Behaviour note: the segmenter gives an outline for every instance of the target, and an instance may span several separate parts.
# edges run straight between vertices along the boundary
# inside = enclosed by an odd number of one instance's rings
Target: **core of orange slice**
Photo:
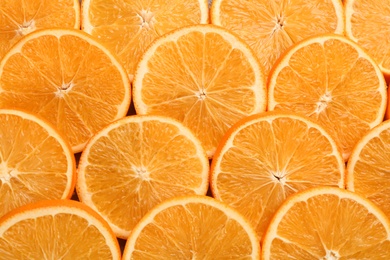
[[[249,220],[255,228],[258,234],[262,236],[270,220],[277,209],[287,197],[294,193],[314,186],[325,185],[340,187],[344,187],[344,175],[345,167],[340,153],[336,144],[327,132],[319,125],[304,117],[294,114],[277,112],[268,112],[252,116],[241,120],[228,131],[220,144],[212,161],[210,183],[213,196],[235,208]]]
[[[355,192],[369,199],[379,206],[384,213],[390,218],[390,134],[390,121],[387,120],[371,130],[360,140],[353,150],[347,166],[346,183],[347,189]]]
[[[197,24],[204,24],[208,23],[209,17],[208,0],[172,0],[168,1],[164,0],[156,0],[152,1],[146,0],[84,0],[82,3],[82,30],[96,37],[116,54],[126,69],[131,81],[138,61],[149,44],[159,37],[168,32],[185,26]]]
[[[383,120],[387,104],[387,86],[383,75],[377,65],[363,49],[355,43],[345,37],[336,35],[323,35],[309,38],[295,45],[281,57],[271,72],[268,83],[269,93],[268,110],[278,110],[293,111],[308,116],[323,126],[339,144],[345,161],[349,158],[352,148],[363,135]]]
[[[39,29],[50,28],[69,28],[80,29],[80,5],[79,0],[27,0],[14,0],[12,1],[0,1],[0,61],[12,45],[13,45],[25,35]]]
[[[346,35],[363,47],[376,62],[390,83],[390,23],[389,19],[390,7],[390,0],[375,1],[373,0],[349,0],[344,2],[345,10]]]
[[[340,0],[292,0],[286,1],[252,0],[247,1],[235,0],[213,0],[210,13],[211,23],[222,26],[236,33],[249,44],[265,69],[266,77],[277,59],[282,54],[293,44],[310,36],[326,33],[332,33],[343,34],[344,30],[344,19],[343,6]]]
[[[78,168],[77,192],[81,201],[89,205],[103,216],[110,225],[118,237],[127,238],[130,232],[140,219],[154,206],[164,200],[175,196],[189,194],[206,194],[208,187],[208,178],[209,164],[207,156],[200,142],[191,131],[175,120],[166,117],[156,116],[129,116],[111,124],[95,135],[87,145],[81,156]]]
[[[76,169],[75,160],[70,146],[52,125],[48,123],[44,120],[32,114],[21,111],[15,110],[0,109],[0,196],[1,200],[0,207],[0,217],[17,207],[33,202],[50,199],[67,199],[71,197],[73,193],[76,180]]]
[[[130,90],[130,84],[124,69],[108,50],[89,35],[79,30],[67,29],[47,29],[34,32],[26,36],[10,49],[0,64],[0,108],[21,108],[40,115],[57,127],[69,141],[74,152],[80,152],[90,137],[107,124],[126,115],[130,104],[131,95]]]
[[[49,200],[26,205],[12,211],[0,219],[0,259],[98,259],[117,260],[121,259],[121,253],[117,239],[108,225],[98,214],[80,202],[69,200]]]
[[[241,118],[256,113],[266,110],[266,89],[262,69],[248,46],[239,38],[225,29],[211,25],[198,25],[179,29],[160,38],[150,45],[138,65],[133,84],[133,90],[135,109],[138,114],[166,115],[178,120],[191,129],[201,141],[207,152],[208,156],[212,156],[221,138],[228,128]]]
[[[250,224],[238,212],[224,204],[212,198],[205,196],[185,196],[174,198],[163,202],[155,207],[146,215],[141,220],[134,229],[126,243],[123,256],[124,260],[135,259],[203,259],[207,260],[216,259],[259,259],[260,251],[260,242],[255,232]]]
[[[390,221],[372,202],[354,193],[342,189],[330,187],[316,187],[293,195],[282,205],[273,218],[262,243],[262,260],[275,259],[388,259],[390,250]]]

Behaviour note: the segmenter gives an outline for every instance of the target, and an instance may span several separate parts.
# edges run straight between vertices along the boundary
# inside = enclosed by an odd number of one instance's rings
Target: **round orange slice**
[[[354,193],[342,189],[331,187],[317,187],[293,195],[278,209],[269,226],[262,242],[262,260],[277,259],[387,259],[390,251],[390,221],[372,202]]]
[[[390,7],[390,0],[377,1],[373,0],[349,0],[344,2],[345,10],[346,35],[359,44],[359,46],[363,47],[379,66],[382,71],[390,83],[390,23],[389,19]]]
[[[169,116],[178,120],[191,129],[200,140],[211,158],[215,151],[216,147],[227,129],[240,119],[251,114],[266,111],[266,89],[262,69],[249,47],[239,38],[225,29],[211,25],[198,25],[186,27],[164,35],[151,44],[145,53],[137,67],[133,84],[134,103],[137,114],[148,114]]]
[[[168,1],[164,0],[82,0],[82,29],[97,38],[111,50],[115,53],[127,71],[132,81],[136,69],[136,65],[146,49],[155,39],[175,29],[190,25],[199,24],[207,24],[209,19],[209,12],[207,0],[172,0]]]
[[[92,135],[109,123],[126,115],[129,108],[131,96],[130,89],[130,84],[124,69],[110,52],[101,44],[89,35],[79,30],[65,29],[48,29],[37,31],[27,35],[9,50],[0,64],[0,108],[21,108],[40,115],[45,118],[59,129],[68,140],[72,147],[74,152],[79,152],[84,148],[85,144]]]
[[[331,33],[344,34],[344,13],[343,6],[340,0],[291,0],[287,1],[261,0],[213,0],[210,13],[211,23],[228,29],[238,34],[243,40],[249,44],[265,69],[265,75],[268,76],[269,72],[276,61],[290,46],[310,36],[326,33]]]
[[[134,229],[126,243],[122,259],[126,260],[133,259],[244,259],[260,259],[260,242],[255,232],[250,224],[238,212],[224,204],[212,198],[205,196],[184,196],[170,199],[159,204],[155,207],[143,217]]]
[[[70,200],[49,200],[26,205],[14,210],[0,219],[0,259],[94,259],[121,260],[121,254],[118,241],[106,222],[95,212],[82,203]]]
[[[127,238],[135,225],[152,207],[166,199],[180,195],[191,194],[206,194],[208,187],[208,178],[209,164],[207,156],[200,142],[190,130],[177,121],[167,117],[155,116],[128,116],[109,125],[91,138],[81,156],[78,168],[78,181],[76,187],[80,200],[88,205],[102,215],[110,225],[118,237]]]
[[[73,193],[76,180],[76,167],[75,160],[70,146],[52,125],[40,118],[32,114],[17,110],[0,109],[0,196],[1,200],[0,207],[0,217],[19,206],[38,201],[50,199],[69,199]]]
[[[373,201],[390,219],[390,156],[390,121],[387,120],[371,130],[364,136],[360,140],[354,148],[347,165],[346,184],[347,189],[355,192]]]
[[[238,210],[252,223],[258,234],[262,236],[274,213],[287,197],[294,193],[314,186],[325,185],[340,187],[344,187],[344,176],[345,166],[337,145],[326,131],[321,126],[302,116],[283,112],[268,112],[251,116],[241,120],[228,131],[220,144],[212,161],[210,183],[213,196]]]
[[[383,75],[377,65],[363,49],[352,41],[345,37],[337,35],[323,35],[309,38],[296,44],[281,57],[271,72],[268,85],[269,93],[268,110],[278,110],[291,111],[308,116],[324,127],[331,135],[339,145],[345,160],[349,158],[352,148],[363,135],[383,120],[387,104],[387,86]]]
[[[80,29],[80,4],[79,0],[30,0],[26,1],[22,0],[7,1],[9,2],[1,1],[0,6],[0,61],[10,48],[25,35],[39,29],[52,28],[69,28]]]

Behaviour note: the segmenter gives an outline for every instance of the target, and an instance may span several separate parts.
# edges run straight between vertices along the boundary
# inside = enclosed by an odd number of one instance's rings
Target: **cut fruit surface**
[[[18,0],[8,1],[2,0],[0,3],[0,61],[10,48],[25,35],[39,29],[52,28],[69,28],[80,29],[80,5],[79,0]]]
[[[292,194],[311,187],[321,185],[326,185],[338,187],[344,187],[344,175],[345,167],[339,150],[336,144],[330,136],[321,126],[302,116],[281,112],[268,112],[251,116],[241,120],[228,131],[220,144],[212,161],[210,183],[213,197],[226,203],[240,211],[252,224],[261,237],[274,213],[286,198]]]
[[[82,203],[70,200],[49,200],[26,205],[14,210],[0,219],[0,259],[88,259],[117,260],[121,259],[121,254],[118,241],[106,222],[95,212]]]
[[[265,75],[267,76],[273,65],[280,55],[286,51],[291,45],[311,36],[326,33],[332,33],[343,34],[344,30],[344,19],[343,6],[340,0],[288,0],[271,1],[267,0],[250,0],[246,1],[238,0],[213,0],[210,13],[211,23],[222,26],[236,33],[251,46],[262,65],[265,69]]]
[[[344,1],[345,11],[346,35],[363,47],[379,66],[382,71],[390,83],[390,21],[389,17],[390,9],[390,0],[377,1],[373,0],[348,0]]]
[[[76,179],[76,170],[75,159],[70,146],[52,125],[40,118],[32,114],[17,110],[0,109],[0,196],[1,200],[0,209],[0,217],[19,206],[38,201],[50,199],[69,199],[72,195],[74,190]]]
[[[68,140],[74,152],[79,152],[84,148],[85,144],[92,135],[109,123],[126,115],[129,108],[131,99],[130,84],[124,69],[108,50],[89,35],[78,30],[66,29],[48,29],[37,31],[27,35],[10,49],[0,64],[0,108],[20,108],[40,115],[56,126],[59,130]]]
[[[346,184],[347,189],[355,192],[369,199],[373,202],[390,218],[390,143],[390,121],[385,121],[367,133],[358,143],[353,150],[347,165]]]
[[[78,168],[78,174],[77,192],[81,201],[92,207],[106,219],[118,237],[127,238],[130,232],[139,220],[154,206],[164,200],[176,196],[188,194],[206,194],[208,187],[208,179],[209,163],[205,152],[200,142],[191,131],[175,120],[166,117],[156,116],[129,116],[111,124],[95,135],[87,145],[81,156]]]
[[[178,120],[191,129],[201,141],[207,152],[208,156],[212,156],[219,141],[228,128],[241,118],[256,113],[266,110],[266,91],[264,79],[261,67],[248,46],[241,40],[223,28],[211,25],[199,25],[182,28],[167,34],[155,41],[148,49],[138,65],[133,84],[133,90],[135,109],[138,114],[145,114],[166,115]]]
[[[204,24],[208,23],[209,17],[209,12],[207,0],[153,0],[155,1],[143,0],[82,0],[82,29],[97,38],[116,54],[126,69],[132,81],[133,75],[138,61],[149,44],[159,37],[168,32],[185,26],[197,24]]]
[[[271,72],[268,85],[269,89],[268,109],[291,111],[308,116],[324,127],[340,146],[344,160],[348,159],[353,147],[361,137],[371,129],[383,121],[387,103],[387,86],[383,75],[377,65],[360,46],[345,37],[336,35],[323,35],[309,38],[295,45],[282,56]]]
[[[123,260],[132,259],[240,259],[259,259],[260,251],[260,242],[251,225],[236,211],[224,204],[212,198],[205,196],[184,196],[174,198],[163,202],[155,207],[145,216],[142,219],[134,229],[126,243],[123,255]]]
[[[317,187],[293,195],[282,205],[273,218],[262,243],[262,260],[275,259],[387,259],[390,251],[390,223],[388,218],[370,201],[354,193],[342,189],[330,187]]]

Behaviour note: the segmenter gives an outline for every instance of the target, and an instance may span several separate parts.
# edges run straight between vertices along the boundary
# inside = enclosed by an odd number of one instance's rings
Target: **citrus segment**
[[[350,159],[348,160],[346,180],[347,189],[355,192],[367,198],[376,204],[390,219],[390,197],[389,164],[389,158],[390,150],[389,146],[390,142],[390,121],[386,121],[371,130],[363,137],[359,141],[353,150]]]
[[[252,223],[258,234],[262,236],[273,214],[286,198],[292,194],[311,187],[321,185],[344,187],[344,164],[340,153],[336,144],[323,128],[310,120],[298,115],[287,113],[266,112],[261,114],[251,116],[241,120],[228,131],[220,144],[212,161],[210,183],[213,196],[237,209]]]
[[[346,35],[357,43],[367,51],[369,55],[373,58],[389,81],[390,79],[390,25],[389,21],[390,5],[390,0],[381,1],[363,0],[349,0],[344,2],[345,10]]]
[[[10,48],[25,35],[39,29],[54,28],[69,28],[80,29],[80,4],[78,0],[67,0],[63,1],[55,0],[31,0],[27,1],[21,0],[8,1],[10,2],[2,1],[0,5],[0,61]]]
[[[109,223],[118,237],[127,238],[131,230],[142,217],[156,204],[171,197],[187,194],[206,194],[208,187],[208,175],[209,165],[207,157],[201,144],[190,131],[180,123],[170,118],[157,116],[130,116],[111,124],[95,135],[90,141],[81,156],[78,168],[78,177],[77,190],[80,200],[90,206],[102,215]]]
[[[209,197],[203,196],[184,196],[174,198],[163,202],[155,207],[146,215],[141,220],[134,229],[126,243],[124,252],[123,259],[154,259],[158,258],[163,259],[259,259],[260,251],[260,242],[255,232],[248,222],[237,212],[228,206]]]
[[[226,28],[236,33],[245,41],[249,44],[265,69],[265,75],[269,75],[268,74],[276,60],[293,44],[310,36],[326,33],[335,33],[342,34],[344,30],[343,6],[340,0],[317,0],[313,1],[299,0],[286,1],[252,0],[248,1],[232,0],[214,0],[211,7],[210,16],[212,23]]]
[[[226,130],[238,120],[248,115],[264,111],[266,107],[266,92],[263,74],[260,66],[247,45],[231,33],[221,28],[210,25],[199,25],[182,28],[166,35],[155,41],[148,49],[140,62],[136,72],[133,87],[135,109],[138,114],[145,114],[166,115],[178,120],[191,129],[201,141],[209,156],[212,156],[219,141]]]
[[[270,75],[268,84],[269,92],[268,106],[269,110],[280,110],[293,111],[310,117],[324,127],[340,146],[344,160],[348,159],[354,145],[364,134],[383,120],[387,102],[386,84],[383,75],[373,60],[368,56],[364,50],[346,37],[335,35],[323,35],[309,38],[295,45],[287,52],[283,56],[274,67]]]
[[[66,199],[71,197],[73,193],[76,180],[76,174],[75,159],[69,145],[53,126],[32,114],[16,110],[0,109],[0,197],[2,201],[0,208],[0,217],[17,207],[33,202],[50,199]]]
[[[342,189],[331,187],[317,187],[292,195],[278,210],[273,218],[262,243],[262,259],[362,259],[386,259],[390,250],[390,221],[372,202],[354,193]]]
[[[112,121],[125,116],[128,110],[131,98],[129,81],[124,70],[115,58],[108,50],[90,36],[80,31],[67,29],[49,29],[37,31],[28,35],[11,48],[0,64],[0,107],[9,107],[22,108],[42,116],[56,126],[66,137],[72,145],[74,152],[80,152],[88,140],[93,134]]]
[[[169,1],[163,0],[150,1],[144,0],[128,1],[130,0],[86,0],[82,2],[82,29],[97,38],[116,54],[128,72],[130,79],[132,79],[138,61],[149,44],[159,37],[166,33],[175,29],[190,25],[208,23],[208,4],[206,0],[191,0],[187,1],[173,0]]]
[[[82,203],[70,200],[50,200],[26,205],[11,212],[0,219],[0,258],[3,259],[112,259],[121,259],[121,254],[118,242],[106,222],[96,213]]]

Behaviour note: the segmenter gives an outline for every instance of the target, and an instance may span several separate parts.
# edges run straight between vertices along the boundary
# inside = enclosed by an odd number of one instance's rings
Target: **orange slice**
[[[50,199],[69,199],[73,193],[76,180],[76,169],[75,160],[70,146],[52,125],[32,114],[16,110],[0,109],[0,196],[1,200],[0,209],[0,217],[17,207],[33,202]]]
[[[175,196],[189,194],[206,194],[208,187],[208,179],[209,163],[205,152],[199,140],[193,135],[191,131],[175,120],[166,117],[154,116],[129,116],[111,124],[95,135],[90,141],[81,155],[78,170],[77,192],[81,201],[92,207],[106,219],[118,237],[127,238],[130,232],[140,219],[154,206],[164,200]]]
[[[25,35],[39,29],[52,28],[69,28],[80,29],[80,4],[78,0],[30,0],[26,1],[22,0],[14,0],[6,2],[4,0],[0,5],[0,61],[11,47],[13,45]]]
[[[386,82],[379,68],[364,50],[346,37],[335,35],[322,35],[307,39],[295,45],[283,55],[271,72],[268,85],[269,89],[268,109],[292,111],[308,116],[323,126],[339,144],[345,161],[349,158],[352,148],[363,135],[383,120],[387,104]]]
[[[370,201],[354,193],[341,189],[329,187],[316,187],[291,196],[280,208],[274,216],[263,241],[262,260],[275,259],[387,259],[390,251],[390,220]]]
[[[220,144],[212,161],[210,183],[213,196],[237,209],[252,223],[258,234],[262,236],[272,216],[285,199],[292,194],[310,187],[321,185],[344,187],[344,175],[345,167],[341,155],[336,144],[327,132],[322,127],[308,119],[298,115],[287,113],[266,112],[261,114],[251,116],[241,120],[228,131]]]
[[[379,66],[382,71],[390,82],[390,24],[389,20],[390,6],[390,0],[379,1],[371,0],[350,0],[344,1],[345,11],[346,35],[363,47]]]
[[[74,152],[80,152],[90,137],[107,124],[126,115],[129,108],[131,96],[129,81],[123,68],[109,51],[89,35],[78,30],[66,29],[47,29],[34,32],[26,36],[11,48],[0,64],[0,108],[22,108],[42,116],[58,128],[70,142]]]
[[[265,69],[265,75],[267,75],[278,58],[282,54],[292,45],[310,36],[326,33],[332,33],[343,34],[344,30],[344,19],[343,6],[340,0],[292,0],[286,1],[252,0],[248,1],[234,0],[213,0],[210,13],[211,20],[212,24],[222,26],[236,33],[245,41],[249,44]]]
[[[26,205],[14,210],[0,219],[0,259],[108,259],[117,260],[121,259],[121,254],[118,242],[108,225],[98,214],[80,202],[69,200],[50,200]]]
[[[369,199],[379,206],[384,213],[390,218],[390,174],[389,170],[390,164],[390,121],[385,121],[367,133],[358,143],[354,148],[348,162],[346,178],[347,189],[355,192]]]
[[[250,224],[236,211],[224,204],[206,196],[186,196],[182,197],[177,197],[163,202],[155,207],[146,215],[142,219],[135,228],[126,243],[122,259],[213,259],[259,259],[260,251],[260,242],[256,234]]]
[[[185,26],[197,24],[208,24],[209,12],[207,0],[173,0],[169,1],[163,0],[156,0],[152,1],[146,0],[82,0],[82,30],[96,37],[117,55],[129,74],[131,81],[138,61],[149,44],[157,38],[168,32]]]
[[[207,152],[208,156],[212,156],[219,141],[228,128],[241,118],[256,113],[266,110],[266,91],[262,69],[248,46],[237,37],[226,30],[212,25],[199,25],[179,29],[158,39],[148,48],[138,66],[133,84],[134,101],[136,112],[141,114],[167,115],[178,120],[191,129],[201,141]]]

